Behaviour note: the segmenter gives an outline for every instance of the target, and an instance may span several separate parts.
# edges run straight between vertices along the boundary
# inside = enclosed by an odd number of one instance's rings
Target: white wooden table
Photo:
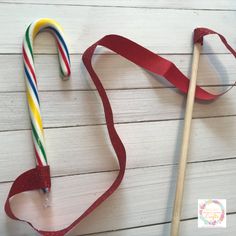
[[[192,30],[198,26],[205,26],[220,32],[227,37],[232,46],[236,47],[235,20],[236,1],[230,0],[169,1],[159,0],[107,0],[55,1],[41,0],[0,0],[0,25],[1,29],[0,46],[0,200],[0,236],[29,236],[36,235],[28,225],[10,220],[5,214],[3,206],[12,181],[22,172],[35,166],[34,160],[21,59],[21,44],[26,26],[37,18],[48,17],[56,19],[64,28],[68,39],[72,62],[72,76],[69,82],[60,81],[55,44],[52,37],[47,33],[40,34],[35,41],[36,64],[49,161],[52,169],[52,207],[44,210],[42,196],[37,192],[24,194],[15,198],[12,204],[18,216],[32,220],[35,226],[46,229],[58,229],[66,226],[95,200],[110,184],[116,175],[117,163],[107,135],[103,112],[100,100],[81,61],[81,55],[87,47],[103,36],[111,33],[120,34],[133,40],[173,61],[186,75],[190,74],[192,46]],[[127,152],[127,171],[123,182],[118,191],[68,235],[125,236],[169,236],[169,231],[173,202],[185,103],[185,97],[160,78],[156,78],[120,57],[104,49],[98,49],[96,53],[94,63],[111,100],[118,131],[124,142]],[[196,103],[194,110],[194,117],[188,166],[181,227],[181,236],[232,236],[236,234],[236,189],[234,185],[236,172],[236,94],[234,88],[229,93],[212,103]],[[207,87],[211,91],[220,91],[236,81],[236,65],[234,60],[215,36],[206,40],[201,58],[198,83]],[[198,198],[220,198],[227,199],[227,229],[197,229],[197,202]]]

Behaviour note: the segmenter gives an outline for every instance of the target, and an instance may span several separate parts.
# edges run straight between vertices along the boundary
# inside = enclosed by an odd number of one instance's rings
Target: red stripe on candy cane
[[[58,46],[58,50],[59,48],[60,53],[62,56],[62,57],[67,69],[68,77],[71,73],[70,66],[68,62],[67,57],[66,57],[64,52],[58,40],[59,39],[56,39]]]
[[[37,81],[34,70],[31,65],[29,61],[28,57],[25,51],[24,46],[23,47],[23,56],[26,63],[29,68],[34,80],[36,85],[37,85]]]

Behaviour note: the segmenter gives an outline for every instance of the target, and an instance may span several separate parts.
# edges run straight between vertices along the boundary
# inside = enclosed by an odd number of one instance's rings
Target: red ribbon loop
[[[129,60],[139,66],[157,75],[161,76],[167,80],[182,92],[186,94],[188,92],[189,80],[174,64],[166,59],[159,56],[138,44],[124,37],[116,35],[107,35],[88,48],[84,53],[82,59],[97,89],[102,101],[105,115],[106,123],[110,139],[116,153],[118,160],[120,169],[117,177],[111,186],[76,220],[70,225],[64,229],[57,231],[44,231],[36,229],[30,222],[26,222],[43,236],[63,236],[78,224],[104,201],[118,188],[124,176],[126,164],[126,155],[124,146],[115,129],[112,109],[106,92],[100,80],[92,66],[92,57],[97,46],[103,46],[111,50]],[[37,167],[22,174],[14,181],[5,204],[5,210],[7,215],[13,219],[20,220],[13,213],[10,206],[10,198],[16,194],[26,191],[45,188],[50,188],[50,183],[49,166],[45,167]],[[194,43],[199,43],[203,44],[203,37],[210,34],[217,34],[228,50],[236,57],[236,53],[223,36],[209,29],[203,28],[198,28],[194,30]],[[213,100],[224,93],[215,95],[205,90],[199,86],[196,87],[196,98],[203,100]],[[44,181],[40,181],[42,178]]]
[[[20,175],[14,182],[8,195],[8,197],[5,206],[5,210],[8,216],[12,218],[12,219],[19,220],[13,213],[10,207],[10,204],[9,199],[13,196],[20,193],[27,191],[46,188],[50,189],[51,185],[50,172],[50,168],[49,166],[45,166],[41,167],[38,166],[35,168],[27,171]]]
[[[199,43],[203,44],[203,40],[204,36],[214,34],[218,35],[222,42],[225,46],[231,53],[235,58],[236,56],[236,52],[228,43],[224,36],[210,29],[206,28],[196,28],[194,31],[194,43]]]

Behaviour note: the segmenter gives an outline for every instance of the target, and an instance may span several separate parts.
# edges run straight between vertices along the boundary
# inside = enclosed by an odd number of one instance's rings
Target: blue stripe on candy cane
[[[24,70],[28,80],[31,86],[31,88],[32,88],[37,100],[39,105],[40,105],[39,97],[38,96],[37,89],[35,87],[31,77],[26,67],[27,66],[24,66]]]
[[[54,28],[49,26],[49,27],[46,28],[49,29],[53,31],[59,39],[63,46],[66,52],[67,56],[67,57],[70,63],[70,59],[68,49],[64,40],[59,32]]]

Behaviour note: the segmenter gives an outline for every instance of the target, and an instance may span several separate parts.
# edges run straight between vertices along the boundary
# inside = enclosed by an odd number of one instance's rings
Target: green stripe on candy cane
[[[40,139],[37,132],[36,131],[36,130],[32,122],[31,121],[32,132],[35,139],[43,155],[45,162],[48,163],[45,150],[44,149],[44,148]]]
[[[30,42],[29,34],[29,30],[31,26],[31,25],[27,28],[26,33],[26,39],[27,45],[29,48],[31,55],[34,61],[34,57],[31,43]]]

